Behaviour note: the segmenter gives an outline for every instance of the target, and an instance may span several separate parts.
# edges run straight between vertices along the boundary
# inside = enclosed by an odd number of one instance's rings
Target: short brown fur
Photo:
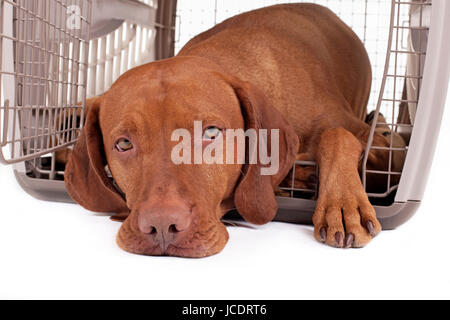
[[[371,68],[367,54],[360,40],[339,18],[326,8],[311,4],[290,4],[269,7],[236,16],[195,37],[173,58],[144,65],[126,73],[101,97],[89,101],[90,108],[82,135],[67,166],[67,189],[74,199],[89,210],[115,212],[118,220],[125,220],[118,235],[118,244],[124,249],[138,254],[201,257],[221,252],[228,238],[226,227],[219,221],[228,210],[236,208],[248,222],[263,224],[272,220],[277,209],[273,191],[288,173],[297,155],[316,160],[320,170],[320,191],[314,216],[315,238],[335,247],[362,247],[382,230],[358,176],[359,161],[370,127],[363,121],[371,85]],[[175,143],[170,140],[170,133],[177,128],[192,129],[194,119],[229,128],[280,129],[280,169],[276,177],[261,176],[258,172],[259,165],[174,165],[170,159],[170,152]],[[183,224],[188,225],[167,248],[159,246],[152,236],[141,232],[142,217],[169,210],[174,206],[184,213]],[[136,146],[128,156],[119,155],[114,149],[114,141],[121,136],[128,136]],[[103,168],[107,163],[125,199],[105,177]],[[374,155],[370,166],[383,167],[385,158]],[[383,145],[389,144],[383,136],[377,134],[376,143]]]

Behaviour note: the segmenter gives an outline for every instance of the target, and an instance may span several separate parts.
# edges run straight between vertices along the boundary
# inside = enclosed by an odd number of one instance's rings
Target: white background
[[[93,214],[76,205],[38,201],[27,194],[17,185],[11,168],[0,166],[0,195],[2,204],[0,211],[0,298],[58,298],[219,299],[364,298],[450,298],[450,214],[447,202],[449,198],[450,162],[450,98],[448,100],[434,162],[422,206],[411,221],[394,231],[384,232],[367,247],[359,250],[343,250],[330,248],[316,242],[312,235],[312,227],[277,223],[271,223],[253,230],[245,228],[229,228],[230,240],[223,252],[215,256],[199,260],[164,257],[147,257],[128,254],[117,247],[115,237],[120,225],[103,216]]]
[[[447,99],[446,110],[435,158],[422,206],[412,219],[397,230],[384,232],[364,249],[343,250],[330,248],[315,242],[312,235],[312,227],[277,223],[272,223],[254,230],[243,228],[229,228],[230,240],[224,251],[213,257],[197,260],[163,257],[149,257],[132,255],[122,251],[115,245],[115,236],[120,224],[88,212],[76,205],[44,202],[28,196],[16,183],[11,168],[0,166],[0,192],[2,203],[0,214],[0,298],[80,298],[217,299],[360,298],[450,298],[450,236],[449,187],[450,99]]]

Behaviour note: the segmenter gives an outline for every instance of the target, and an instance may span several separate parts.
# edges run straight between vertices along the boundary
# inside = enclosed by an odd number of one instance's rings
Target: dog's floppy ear
[[[97,212],[120,213],[128,212],[126,202],[116,189],[111,181],[108,177],[105,170],[106,160],[104,150],[102,134],[99,123],[99,113],[101,101],[101,97],[86,100],[87,115],[85,125],[77,142],[74,147],[73,151],[65,169],[65,183],[67,191],[74,201],[78,203],[88,210]]]
[[[262,92],[250,83],[241,81],[237,79],[232,79],[231,84],[240,102],[246,128],[244,129],[255,129],[258,134],[258,129],[267,129],[268,152],[270,153],[271,129],[279,129],[279,171],[274,175],[262,175],[261,170],[264,166],[260,164],[259,159],[257,164],[247,164],[244,168],[244,174],[235,190],[234,199],[235,205],[238,211],[246,221],[256,224],[264,224],[274,219],[278,208],[274,193],[274,189],[281,183],[293,166],[299,146],[299,140],[292,126],[287,122],[276,108],[270,105],[265,96]],[[249,153],[256,153],[256,144],[252,150],[248,150]]]

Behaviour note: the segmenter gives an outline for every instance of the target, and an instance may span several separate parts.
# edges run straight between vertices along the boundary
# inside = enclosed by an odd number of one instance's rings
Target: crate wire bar
[[[432,2],[427,0],[405,1],[394,0],[391,6],[391,17],[385,67],[376,110],[365,152],[362,168],[362,181],[366,188],[368,174],[387,176],[387,184],[384,192],[368,192],[369,196],[379,198],[385,197],[398,188],[399,178],[396,184],[393,183],[393,177],[400,178],[402,170],[397,171],[393,170],[393,158],[396,153],[404,153],[405,158],[408,150],[408,144],[404,147],[395,147],[394,142],[394,134],[400,134],[407,129],[409,138],[411,134],[420,94],[420,90],[426,53],[426,42],[429,30],[429,21],[424,25],[424,11],[430,9]],[[389,153],[389,162],[387,170],[367,170],[368,157],[371,150],[383,150]],[[389,147],[380,147],[372,145],[376,128],[387,124],[378,121],[381,110],[387,115],[389,130]],[[403,104],[409,115],[406,122],[401,124],[400,113],[400,108]],[[408,45],[403,45],[403,35],[405,30],[408,31]],[[403,15],[408,15],[408,20],[401,20]]]

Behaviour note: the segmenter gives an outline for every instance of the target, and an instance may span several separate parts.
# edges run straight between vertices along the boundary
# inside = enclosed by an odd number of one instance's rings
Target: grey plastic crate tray
[[[14,171],[17,180],[20,185],[27,193],[36,198],[45,201],[75,203],[68,195],[65,190],[64,182],[62,181],[35,179],[29,177],[25,174],[15,170]],[[279,208],[277,215],[274,221],[279,221],[298,224],[312,224],[312,217],[315,207],[316,202],[312,200],[301,199],[293,198],[277,197]],[[384,230],[390,230],[395,228],[407,221],[412,217],[420,205],[420,201],[410,201],[402,203],[395,202],[390,206],[375,206],[378,218]],[[227,217],[233,219],[240,219],[240,216],[234,212],[229,214]]]

